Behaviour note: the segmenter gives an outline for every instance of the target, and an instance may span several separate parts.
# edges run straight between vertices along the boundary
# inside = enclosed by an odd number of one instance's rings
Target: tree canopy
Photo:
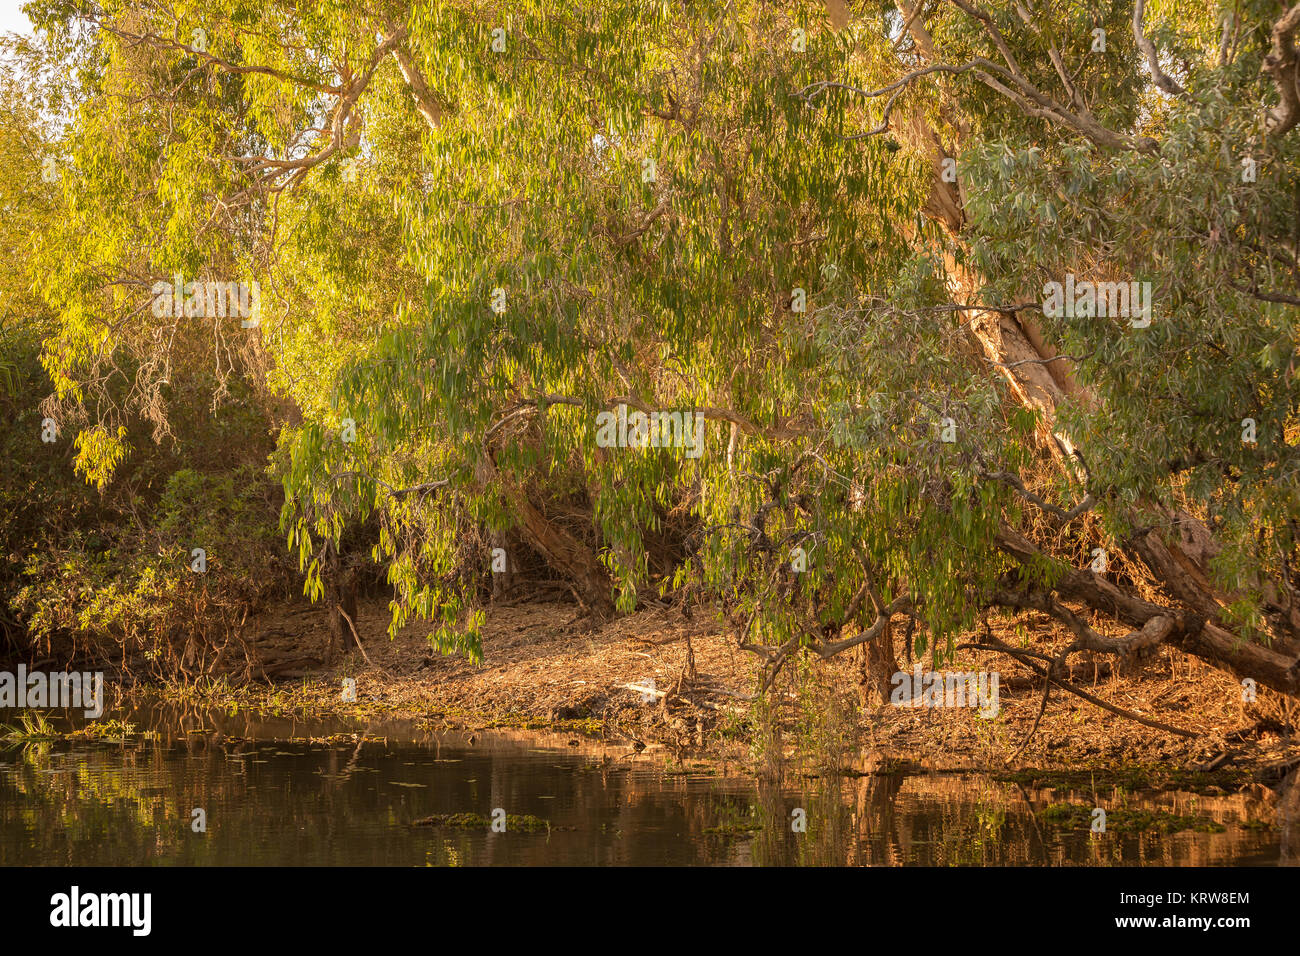
[[[877,692],[896,668],[896,635],[941,658],[993,608],[1037,609],[1070,629],[1077,649],[1122,654],[1163,640],[1285,694],[1300,691],[1300,385],[1297,381],[1296,48],[1300,6],[1257,0],[1212,3],[929,0],[910,2],[295,3],[33,1],[40,41],[16,53],[32,72],[28,105],[6,93],[6,207],[23,210],[5,244],[21,261],[52,393],[41,407],[73,445],[77,472],[102,490],[206,408],[232,442],[247,434],[285,491],[280,531],[318,598],[337,555],[362,546],[393,587],[393,627],[424,618],[439,649],[476,656],[492,548],[539,555],[593,616],[623,613],[656,596],[719,607],[771,675],[799,652],[829,656],[861,646]],[[649,439],[669,412],[702,435],[703,449]],[[213,307],[223,283],[243,288],[245,306]],[[602,413],[621,421],[619,441],[601,440]]]

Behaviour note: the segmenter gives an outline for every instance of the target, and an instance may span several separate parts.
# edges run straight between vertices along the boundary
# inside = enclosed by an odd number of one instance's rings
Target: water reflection
[[[1042,810],[1060,799],[1091,805],[1093,796],[1031,790],[973,775],[880,775],[777,782],[730,774],[699,774],[591,745],[570,748],[565,738],[503,734],[435,735],[405,723],[373,724],[354,737],[345,726],[173,710],[127,714],[137,731],[117,741],[40,742],[0,749],[0,864],[511,865],[547,864],[1008,865],[1020,864],[1187,865],[1276,864],[1281,856],[1279,831],[1241,826],[1254,816],[1242,797],[1199,797],[1189,794],[1102,794],[1104,803],[1207,815],[1227,831],[1090,835],[1045,824]],[[488,818],[496,807],[507,811],[506,833],[412,825],[434,814],[474,813]],[[550,831],[524,832],[509,825],[523,814],[551,822]],[[193,809],[206,811],[207,833],[192,832]]]

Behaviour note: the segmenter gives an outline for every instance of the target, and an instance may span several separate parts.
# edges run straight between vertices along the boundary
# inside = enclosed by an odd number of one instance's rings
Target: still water
[[[0,744],[0,865],[621,865],[908,865],[1277,865],[1280,834],[1254,823],[1255,811],[1241,796],[1102,792],[1102,805],[1197,814],[1224,826],[1223,832],[1093,834],[1052,824],[1047,809],[1063,800],[1093,806],[1094,795],[1034,789],[965,774],[877,775],[763,782],[727,767],[712,773],[609,745],[555,735],[435,733],[405,722],[334,723],[160,708],[120,715],[132,728],[118,739]],[[459,827],[416,823],[431,816],[475,814]],[[505,811],[505,832],[492,832],[491,819],[496,809]],[[207,832],[194,832],[194,809],[204,810]]]

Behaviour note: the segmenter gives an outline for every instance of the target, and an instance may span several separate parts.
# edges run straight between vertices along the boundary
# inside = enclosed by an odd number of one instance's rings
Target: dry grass
[[[339,679],[354,676],[363,707],[454,727],[527,726],[583,730],[634,745],[657,742],[677,751],[733,757],[749,750],[754,725],[747,698],[754,692],[757,661],[737,648],[719,624],[699,614],[688,620],[677,610],[645,610],[592,629],[574,621],[576,609],[570,604],[540,604],[492,609],[485,628],[482,665],[435,654],[416,625],[389,641],[387,606],[378,601],[362,603],[357,622],[370,662],[354,651],[336,666],[313,665],[284,675],[308,678],[306,701],[316,709],[339,710]],[[1300,753],[1287,731],[1296,711],[1262,689],[1256,703],[1245,702],[1235,678],[1166,648],[1149,659],[1115,669],[1102,657],[1100,676],[1086,655],[1074,655],[1074,682],[1085,691],[1126,710],[1200,734],[1189,740],[1138,724],[1055,689],[1044,719],[1015,766],[1072,767],[1128,762],[1173,764],[1191,769],[1229,751],[1238,766],[1295,760]],[[966,649],[940,670],[998,670],[1001,712],[989,721],[970,708],[911,708],[863,706],[858,699],[855,660],[841,659],[792,672],[775,687],[771,710],[783,728],[779,738],[790,752],[822,739],[797,730],[826,717],[827,701],[838,700],[834,737],[851,768],[870,769],[898,759],[935,767],[1001,768],[1025,740],[1041,704],[1042,681],[1008,655]],[[322,656],[328,635],[323,609],[278,613],[259,622],[254,638],[260,650],[283,651],[276,643],[289,639],[296,654]],[[1007,643],[1053,654],[1064,646],[1066,635],[1029,614],[994,622],[993,633]],[[649,683],[671,696],[651,701],[624,686]],[[802,755],[815,760],[838,762],[839,755]],[[820,696],[808,696],[809,679],[821,686]],[[688,646],[694,657],[694,680],[688,668]]]

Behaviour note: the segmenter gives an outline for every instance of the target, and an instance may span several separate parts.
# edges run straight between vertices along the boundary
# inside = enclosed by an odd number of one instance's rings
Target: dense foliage
[[[1300,651],[1296,191],[1294,12],[1277,3],[921,2],[360,3],[39,3],[30,4],[43,40],[15,53],[44,103],[6,108],[6,160],[5,204],[23,208],[24,313],[7,304],[6,328],[39,344],[51,394],[41,410],[18,408],[6,444],[16,461],[49,456],[36,424],[53,416],[81,477],[117,502],[130,498],[145,447],[184,449],[150,501],[149,535],[203,546],[252,602],[273,561],[254,516],[262,454],[285,488],[280,528],[314,598],[326,594],[341,553],[365,547],[393,588],[393,627],[422,617],[440,649],[476,656],[493,547],[542,557],[593,616],[629,611],[650,594],[720,607],[771,673],[803,648],[828,656],[860,645],[878,687],[894,665],[896,620],[916,649],[942,655],[993,606],[1036,608],[1071,627],[1081,649],[1126,653],[1136,635],[1167,641],[1286,693],[1300,688],[1292,662]],[[259,316],[157,307],[159,283],[256,283]],[[658,411],[700,417],[703,448],[602,438],[603,412],[629,423]],[[1148,325],[1109,304],[1045,307],[1051,282],[1150,289]],[[32,568],[47,590],[75,530],[53,535]],[[79,627],[26,596],[13,607],[38,629]],[[159,548],[158,580],[188,572],[186,552]],[[1080,607],[1112,614],[1130,638],[1099,634]],[[44,155],[56,158],[57,183],[39,185]]]

